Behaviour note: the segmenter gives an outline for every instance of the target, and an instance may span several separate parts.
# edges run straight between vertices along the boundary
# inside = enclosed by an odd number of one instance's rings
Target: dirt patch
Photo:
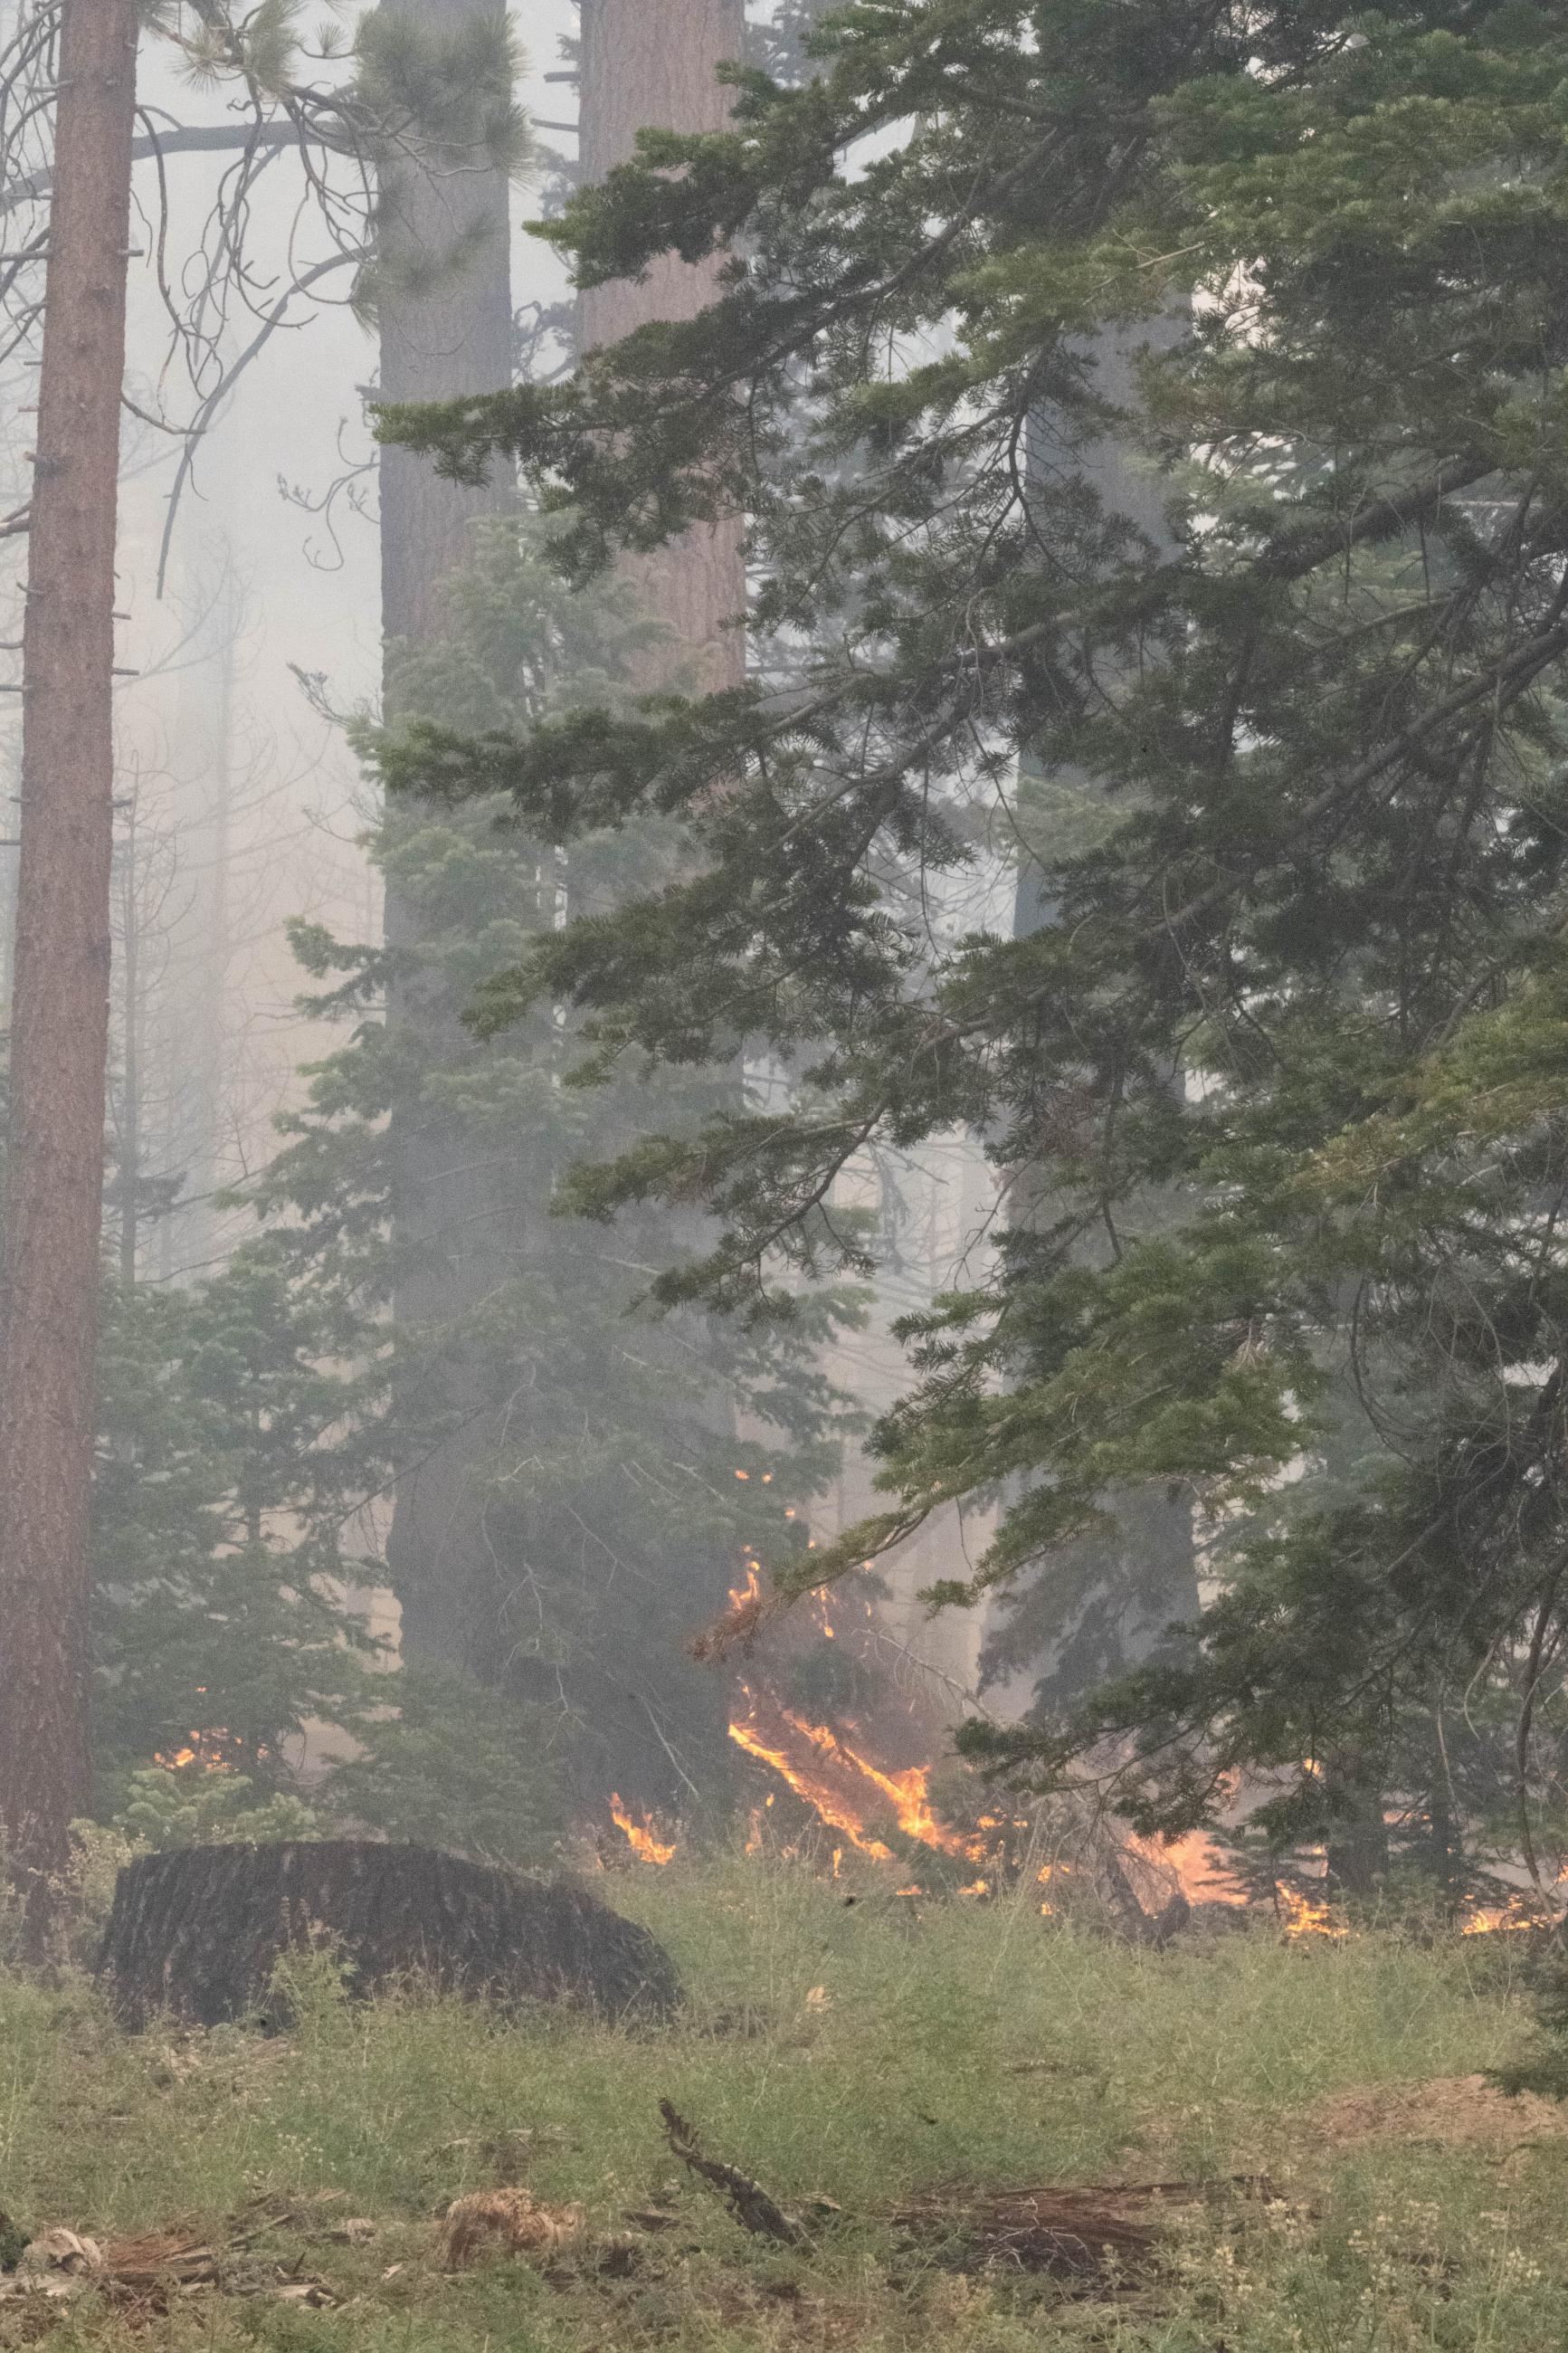
[[[1568,2107],[1528,2092],[1510,2096],[1481,2074],[1431,2079],[1413,2084],[1362,2086],[1319,2100],[1309,2112],[1315,2134],[1333,2147],[1375,2138],[1471,2146],[1504,2151],[1542,2139],[1568,2137]]]

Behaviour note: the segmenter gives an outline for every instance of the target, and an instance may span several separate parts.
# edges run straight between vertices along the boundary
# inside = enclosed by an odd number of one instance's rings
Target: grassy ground
[[[1008,2353],[1056,2343],[1250,2353],[1423,2347],[1560,2353],[1568,2341],[1568,2143],[1544,2111],[1539,2131],[1454,2144],[1426,2137],[1418,2102],[1392,2138],[1333,2124],[1332,2094],[1464,2075],[1517,2055],[1530,2031],[1503,1937],[1429,1944],[1388,1935],[1288,1947],[1262,1930],[1161,1956],[1135,1952],[1016,1908],[912,1907],[870,1891],[854,1905],[797,1866],[743,1862],[617,1877],[611,1889],[674,1949],[693,1997],[678,2027],[637,2038],[557,2012],[507,2025],[456,2005],[414,1999],[364,2010],[335,1998],[329,1971],[307,1969],[293,2034],[121,2037],[85,1985],[49,1990],[0,1976],[0,2206],[33,2229],[62,2223],[100,2238],[192,2221],[211,2232],[263,2193],[343,2193],[259,2248],[327,2286],[336,2303],[317,2311],[252,2296],[203,2295],[151,2325],[156,2344],[303,2353],[606,2353],[612,2348],[942,2348],[943,2353]],[[903,2196],[935,2185],[1069,2184],[1262,2173],[1269,2190],[1172,2213],[1168,2250],[1153,2277],[1076,2295],[1049,2278],[954,2270],[963,2247],[912,2249],[887,2218]],[[584,2200],[593,2230],[626,2231],[625,2211],[655,2200],[679,2216],[679,2228],[639,2242],[629,2274],[508,2257],[455,2275],[440,2268],[435,2216],[458,2193],[511,2179],[546,2200]],[[663,2095],[786,2204],[825,2195],[839,2206],[806,2255],[752,2239],[665,2148],[657,2106]],[[132,2323],[90,2296],[50,2311],[0,2302],[0,2343],[47,2340],[61,2353],[133,2342]],[[329,2235],[349,2215],[374,2221],[363,2244]]]

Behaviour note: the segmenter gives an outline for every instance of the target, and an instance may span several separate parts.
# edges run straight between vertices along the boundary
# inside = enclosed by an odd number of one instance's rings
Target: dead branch
[[[795,2248],[808,2248],[811,2240],[802,2225],[785,2213],[762,2186],[733,2166],[706,2156],[694,2126],[681,2116],[668,2099],[661,2099],[659,2108],[671,2152],[690,2169],[724,2193],[737,2220],[747,2230]]]

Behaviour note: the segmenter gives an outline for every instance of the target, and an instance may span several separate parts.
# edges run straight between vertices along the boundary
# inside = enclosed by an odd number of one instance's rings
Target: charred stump
[[[275,1964],[286,1953],[329,1942],[343,1956],[353,1993],[368,1996],[416,1976],[448,1991],[509,2004],[538,2000],[575,2002],[613,2017],[666,2017],[679,1997],[669,1957],[649,1933],[570,1884],[536,1883],[425,1847],[347,1841],[185,1848],[147,1855],[121,1871],[98,1970],[121,2021],[136,2031],[164,2011],[207,2025],[265,2013]]]

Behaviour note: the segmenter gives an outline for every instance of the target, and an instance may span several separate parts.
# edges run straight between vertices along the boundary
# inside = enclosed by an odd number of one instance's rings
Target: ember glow
[[[618,1793],[612,1793],[610,1807],[612,1819],[622,1831],[639,1860],[660,1866],[669,1863],[677,1851],[675,1841],[664,1841],[658,1836],[649,1817],[638,1821],[627,1810]]]

